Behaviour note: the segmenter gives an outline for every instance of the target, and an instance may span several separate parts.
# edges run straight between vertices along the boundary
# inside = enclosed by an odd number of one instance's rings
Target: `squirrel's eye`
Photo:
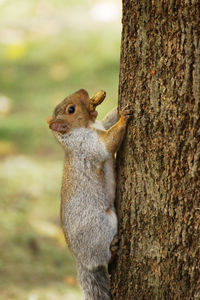
[[[75,107],[76,106],[72,105],[68,107],[68,112],[69,114],[73,114],[75,111]]]

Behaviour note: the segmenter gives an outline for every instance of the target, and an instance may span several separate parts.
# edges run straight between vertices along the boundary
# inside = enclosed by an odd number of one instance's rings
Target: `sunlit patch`
[[[114,21],[118,18],[120,14],[120,10],[119,3],[113,2],[102,2],[102,1],[100,2],[95,4],[92,8],[90,13],[92,17],[95,21],[102,22],[110,22]]]
[[[16,45],[23,44],[25,43],[26,35],[24,31],[22,30],[5,27],[1,28],[0,29],[0,41],[2,44],[9,45]]]
[[[6,2],[8,0],[0,0],[0,4],[2,4]]]
[[[32,226],[40,235],[51,238],[57,240],[58,244],[62,247],[66,247],[66,243],[65,240],[61,227],[51,222],[37,219],[32,218],[30,221],[30,222]]]
[[[24,57],[27,51],[27,45],[25,44],[15,44],[11,45],[8,45],[6,48],[5,53],[5,57],[9,60],[14,60],[12,61],[20,59]]]
[[[4,95],[0,95],[0,117],[6,115],[8,115],[10,113],[11,107],[11,101],[8,97]]]

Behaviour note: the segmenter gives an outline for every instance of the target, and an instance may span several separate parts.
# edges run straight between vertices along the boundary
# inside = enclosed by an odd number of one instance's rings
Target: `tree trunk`
[[[200,102],[200,2],[196,0],[157,0],[153,1],[123,0],[123,23],[119,93],[119,106],[124,106],[129,102],[134,110],[134,118],[129,124],[126,138],[119,152],[117,165],[118,173],[117,200],[117,208],[119,219],[119,228],[120,244],[117,258],[110,267],[111,273],[111,283],[113,299],[133,300],[138,299],[174,299],[200,299],[200,176],[200,120],[199,116]]]

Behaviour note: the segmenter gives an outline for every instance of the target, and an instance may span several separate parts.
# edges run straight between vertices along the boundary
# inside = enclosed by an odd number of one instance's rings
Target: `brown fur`
[[[113,154],[117,151],[123,139],[126,128],[127,120],[128,120],[122,113],[119,120],[119,121],[112,126],[109,130],[105,131],[98,131],[100,137],[102,141],[106,147],[107,151]]]
[[[73,191],[72,189],[73,185],[72,186],[73,178],[73,166],[71,163],[70,158],[72,154],[69,151],[68,154],[66,157],[65,164],[64,163],[63,182],[61,192],[61,202],[60,213],[61,223],[65,238],[68,246],[72,252],[73,253],[72,247],[71,247],[67,232],[67,231],[64,225],[64,206],[65,206],[67,201],[70,200],[70,196],[72,195]],[[70,177],[69,175],[70,173]]]
[[[93,122],[97,115],[97,111],[91,111],[90,108],[90,99],[88,93],[83,88],[75,93],[67,97],[55,108],[54,113],[52,117],[48,117],[47,122],[52,130],[58,131],[62,133],[64,133],[69,132],[71,129],[83,127],[88,128],[92,121]],[[71,114],[69,114],[68,109],[70,105],[74,105],[75,107],[75,113]]]

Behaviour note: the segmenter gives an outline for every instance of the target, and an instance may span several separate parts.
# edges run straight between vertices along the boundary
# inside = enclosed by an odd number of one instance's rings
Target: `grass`
[[[89,12],[94,3],[89,1],[61,1],[8,0],[0,3],[0,57],[1,61],[0,76],[0,180],[1,184],[0,195],[1,202],[0,206],[0,281],[1,299],[10,300],[25,300],[81,299],[81,293],[76,278],[76,268],[75,263],[65,243],[60,226],[59,216],[60,204],[60,191],[62,176],[63,152],[54,139],[45,121],[52,112],[54,107],[66,96],[81,88],[86,88],[91,96],[98,90],[103,89],[107,91],[107,99],[99,108],[99,119],[117,103],[120,35],[120,20],[105,24],[96,22],[90,18]],[[2,109],[1,101],[4,96],[10,105],[7,110]]]

